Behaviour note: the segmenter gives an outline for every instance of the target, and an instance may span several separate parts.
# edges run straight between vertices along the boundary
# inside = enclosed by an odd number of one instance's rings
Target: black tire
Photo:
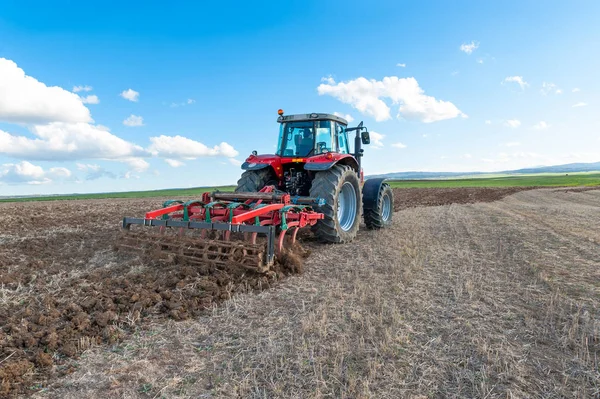
[[[310,191],[310,196],[324,199],[327,204],[314,208],[325,215],[324,220],[319,220],[312,229],[316,237],[321,241],[333,243],[344,243],[352,241],[355,238],[359,228],[360,220],[360,214],[362,206],[362,199],[359,178],[355,170],[346,165],[336,165],[326,171],[317,172],[312,184]],[[354,220],[346,219],[342,216],[345,227],[341,225],[338,215],[338,207],[340,195],[343,187],[349,198],[354,198],[349,186],[344,186],[347,182],[354,188],[356,211],[351,213],[351,205],[348,205],[348,216],[354,213]]]
[[[363,203],[365,204],[365,208],[363,211],[363,215],[365,224],[368,229],[381,229],[391,225],[393,216],[393,192],[391,188],[386,182],[380,185],[375,198],[363,198]],[[365,190],[364,195],[369,195]],[[367,208],[367,204],[371,205]]]
[[[261,170],[248,171],[244,171],[237,183],[237,188],[236,186],[235,192],[258,192],[264,187],[271,181],[273,180],[273,174],[270,168],[259,169]]]

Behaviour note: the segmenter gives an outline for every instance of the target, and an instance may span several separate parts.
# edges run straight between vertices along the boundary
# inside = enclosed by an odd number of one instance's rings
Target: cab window
[[[335,123],[336,129],[335,127],[337,141],[338,151],[339,153],[343,154],[347,154],[349,153],[349,149],[347,137],[347,133],[342,125]]]
[[[316,148],[315,153],[320,154],[332,151],[333,145],[332,147],[331,121],[317,121],[316,124],[316,138],[315,140],[316,144]]]

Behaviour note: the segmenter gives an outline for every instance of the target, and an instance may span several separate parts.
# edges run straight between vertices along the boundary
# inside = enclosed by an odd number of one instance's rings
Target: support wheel
[[[363,213],[365,225],[369,229],[379,229],[387,227],[392,223],[393,209],[393,192],[390,186],[386,183],[382,182],[378,184],[375,182],[369,188],[369,179],[365,184],[363,195],[364,208]]]
[[[348,165],[335,165],[329,170],[316,173],[310,192],[310,196],[324,199],[327,204],[314,209],[324,214],[325,218],[321,220],[312,228],[317,238],[323,241],[333,243],[343,243],[352,241],[356,236],[360,222],[360,212],[362,205],[361,192],[358,174]]]
[[[269,183],[274,180],[273,175],[269,167],[264,169],[249,171],[244,171],[237,183],[237,188],[236,186],[235,192],[258,192]]]

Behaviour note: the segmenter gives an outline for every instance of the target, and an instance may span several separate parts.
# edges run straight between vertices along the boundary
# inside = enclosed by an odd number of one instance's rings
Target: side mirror
[[[368,131],[364,131],[362,132],[361,133],[361,138],[362,144],[366,144],[364,145],[370,144],[370,136]]]

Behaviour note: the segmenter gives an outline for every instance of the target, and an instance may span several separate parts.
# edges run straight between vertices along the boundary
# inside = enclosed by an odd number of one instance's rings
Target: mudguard
[[[363,188],[363,210],[371,210],[376,208],[379,193],[381,186],[385,181],[385,178],[373,178],[365,181]]]
[[[267,163],[258,163],[244,162],[241,166],[242,169],[245,170],[258,170],[263,169],[271,165]]]
[[[337,163],[334,161],[332,162],[327,162],[329,163],[321,162],[309,162],[305,163],[304,168],[306,170],[321,171],[328,170]]]

